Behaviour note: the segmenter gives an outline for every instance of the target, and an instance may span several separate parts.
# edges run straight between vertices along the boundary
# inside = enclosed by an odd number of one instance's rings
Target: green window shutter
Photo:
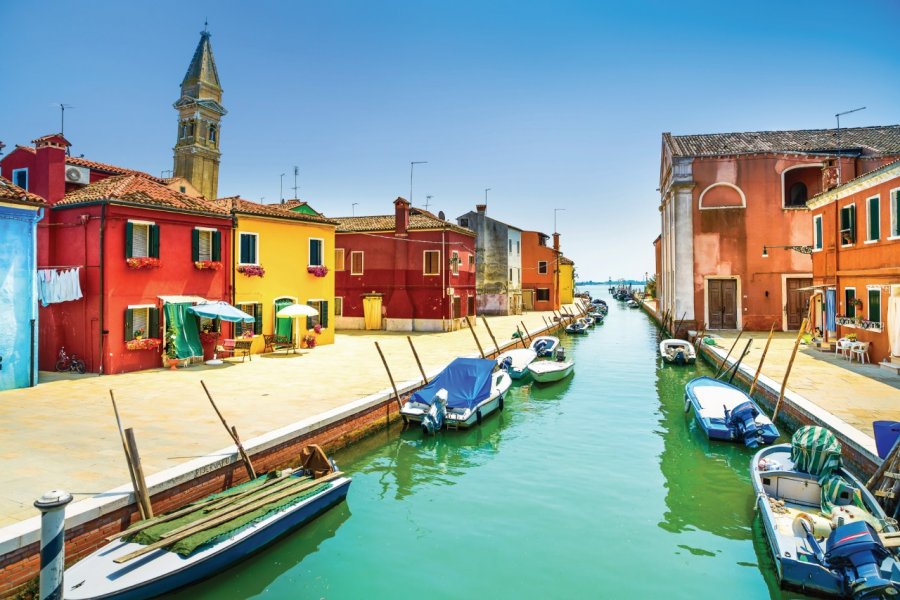
[[[254,325],[254,332],[257,336],[262,334],[262,314],[261,305],[256,304],[258,305],[254,305],[254,314],[255,318]]]
[[[869,224],[870,240],[876,240],[880,239],[880,207],[879,198],[869,198]]]
[[[307,316],[306,321],[306,329],[307,331],[313,327],[314,325],[312,317]],[[317,303],[308,300],[307,305],[317,309],[316,304]]]
[[[155,258],[159,258],[160,234],[158,225],[151,225],[149,229],[150,229],[150,249],[149,256]]]
[[[130,341],[134,339],[133,315],[133,311],[130,309],[126,309],[125,314],[125,341]]]
[[[148,312],[149,314],[149,321],[148,326],[147,337],[154,338],[160,338],[159,325],[159,308],[150,308]]]
[[[199,261],[200,232],[199,230],[195,229],[192,232],[192,261]]]
[[[221,232],[217,230],[218,231],[213,232],[212,261],[221,261]]]
[[[238,322],[234,323],[234,334],[233,332],[234,337],[240,337],[243,331],[244,324],[241,320],[241,322]],[[243,310],[243,308],[240,309]]]
[[[880,305],[881,295],[879,290],[868,290],[868,321],[879,322],[881,321],[881,309]]]
[[[323,328],[328,328],[328,302],[323,300],[320,304],[320,311],[321,309],[320,318],[320,323]]]
[[[815,248],[820,250],[823,246],[823,240],[822,238],[823,234],[822,225],[823,221],[822,218],[816,218],[815,221]]]
[[[845,289],[845,313],[847,317],[851,318],[855,318],[855,291],[850,289]]]
[[[133,252],[133,224],[130,222],[126,222],[125,235],[125,258],[132,258]]]
[[[850,217],[849,219],[851,234],[851,238],[853,243],[857,242],[856,241],[856,232],[855,209],[855,205],[852,205],[849,213]]]

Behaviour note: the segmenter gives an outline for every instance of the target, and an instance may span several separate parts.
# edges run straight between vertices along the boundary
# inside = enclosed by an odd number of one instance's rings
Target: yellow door
[[[382,296],[367,296],[363,298],[364,306],[364,318],[366,330],[380,330],[382,327]]]

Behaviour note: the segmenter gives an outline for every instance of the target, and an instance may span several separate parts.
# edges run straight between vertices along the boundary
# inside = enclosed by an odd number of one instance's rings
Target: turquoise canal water
[[[368,599],[477,598],[797,598],[802,596],[779,590],[760,526],[755,517],[748,465],[753,452],[735,444],[709,443],[683,409],[683,386],[691,377],[711,373],[707,367],[666,367],[658,360],[658,331],[646,315],[609,299],[604,288],[594,288],[592,295],[607,298],[611,309],[605,323],[584,336],[563,339],[576,364],[576,372],[569,380],[548,386],[514,383],[502,411],[469,432],[446,432],[425,440],[418,429],[402,432],[396,426],[336,455],[340,467],[354,477],[347,501],[304,528],[234,568],[176,596],[183,599],[294,598]]]

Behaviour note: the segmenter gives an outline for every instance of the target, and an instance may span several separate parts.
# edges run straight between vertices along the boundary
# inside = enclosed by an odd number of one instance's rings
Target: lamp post
[[[352,216],[355,216],[355,206],[356,206],[360,203],[356,202],[353,202],[351,208]]]
[[[410,161],[410,188],[409,201],[412,206],[413,199],[413,180],[414,166],[417,164],[427,164],[429,161]]]
[[[836,149],[838,156],[838,185],[842,184],[842,167],[840,157],[841,157],[840,138],[840,117],[842,116],[863,110],[867,107],[860,107],[858,108],[846,111],[835,114],[837,125],[837,136],[836,143],[837,147]]]
[[[489,190],[490,192],[492,188],[485,188],[484,191],[484,199],[485,205],[487,204],[488,194]]]

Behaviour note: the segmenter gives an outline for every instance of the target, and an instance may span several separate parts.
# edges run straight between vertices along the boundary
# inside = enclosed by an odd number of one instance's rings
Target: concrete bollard
[[[63,589],[65,528],[65,506],[73,500],[71,494],[62,490],[50,490],[33,503],[41,512],[40,574],[40,600],[61,600],[63,596]]]

